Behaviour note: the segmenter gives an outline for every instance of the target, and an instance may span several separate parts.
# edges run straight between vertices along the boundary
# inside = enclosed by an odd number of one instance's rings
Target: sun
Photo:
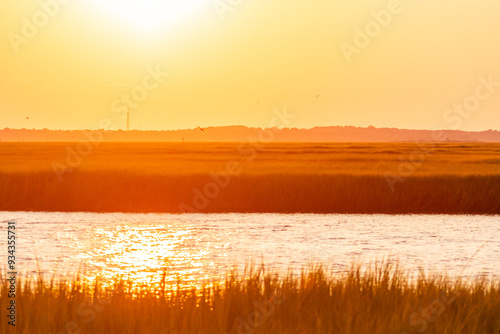
[[[149,33],[160,32],[168,28],[183,22],[194,18],[207,4],[207,0],[93,0],[97,9],[103,11],[107,11],[106,16],[115,21],[121,21],[121,23],[129,25],[133,30]]]

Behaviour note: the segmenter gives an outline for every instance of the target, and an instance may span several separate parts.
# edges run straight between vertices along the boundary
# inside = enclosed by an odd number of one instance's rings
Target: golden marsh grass
[[[68,159],[68,151],[77,152],[79,143],[0,143],[0,210],[68,211],[177,212],[304,212],[331,213],[439,213],[500,214],[500,144],[370,143],[337,144],[313,143],[102,143],[91,147],[90,152]],[[231,173],[226,183],[222,174]],[[213,175],[219,175],[218,184]]]
[[[264,267],[251,269],[242,274],[230,273],[221,284],[206,285],[199,289],[182,289],[175,285],[161,284],[156,287],[139,284],[118,278],[110,285],[104,286],[98,282],[90,284],[76,278],[70,282],[38,281],[28,278],[18,282],[16,295],[17,311],[16,333],[104,333],[108,334],[143,333],[275,333],[374,333],[426,333],[433,334],[460,333],[491,334],[500,333],[500,286],[498,281],[494,282],[479,278],[466,282],[436,275],[432,276],[421,275],[412,279],[397,269],[397,265],[386,263],[364,271],[361,266],[354,266],[346,274],[332,274],[320,266],[314,266],[298,275],[279,275],[275,272],[266,271]],[[0,333],[9,333],[6,323],[6,307],[2,301]],[[0,279],[0,295],[5,301],[8,285],[4,273]]]

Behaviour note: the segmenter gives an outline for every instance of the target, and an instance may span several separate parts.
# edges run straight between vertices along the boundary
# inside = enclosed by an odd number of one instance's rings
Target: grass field
[[[319,143],[125,143],[5,143],[0,143],[0,210],[68,211],[175,212],[306,212],[329,213],[447,213],[500,214],[500,144],[370,143],[335,144]]]
[[[99,283],[89,284],[76,278],[69,282],[35,281],[29,278],[17,283],[16,302],[16,333],[88,333],[99,334],[156,333],[203,334],[238,333],[343,333],[400,334],[417,333],[440,334],[453,333],[500,334],[500,285],[479,278],[468,283],[439,276],[422,276],[411,279],[397,269],[396,265],[387,263],[367,270],[355,265],[348,273],[335,275],[320,267],[312,267],[298,276],[286,275],[279,276],[274,272],[266,272],[264,268],[250,270],[240,275],[233,273],[226,276],[224,283],[208,285],[198,290],[185,290],[164,283],[157,286],[144,285],[136,286],[131,282],[117,278],[112,285],[105,287]],[[1,318],[0,333],[10,333],[7,305],[9,284],[3,274],[0,279]]]

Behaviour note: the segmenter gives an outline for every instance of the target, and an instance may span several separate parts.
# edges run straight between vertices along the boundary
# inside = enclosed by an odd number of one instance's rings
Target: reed
[[[417,278],[411,278],[400,271],[394,263],[387,262],[367,269],[356,265],[344,274],[333,274],[321,266],[312,266],[295,276],[291,273],[280,275],[263,267],[254,267],[242,273],[228,273],[224,281],[218,284],[206,284],[198,289],[184,289],[179,286],[162,283],[157,286],[149,286],[117,278],[110,284],[104,285],[97,279],[91,283],[76,277],[72,281],[35,280],[31,278],[18,279],[16,298],[17,308],[16,333],[107,333],[208,333],[375,333],[460,333],[491,334],[500,333],[500,282],[479,278],[466,282],[441,275],[421,275]],[[13,332],[6,323],[6,308],[8,284],[4,272],[0,278],[0,296],[2,300],[0,334]]]
[[[63,183],[58,182],[50,172],[0,174],[0,211],[29,211],[154,212],[176,213],[181,212],[258,212],[301,213],[400,213],[500,214],[500,176],[454,176],[410,177],[393,192],[383,176],[329,175],[246,175],[232,176],[226,187],[217,187],[210,175],[148,175],[109,171],[93,172],[76,171],[66,176]]]

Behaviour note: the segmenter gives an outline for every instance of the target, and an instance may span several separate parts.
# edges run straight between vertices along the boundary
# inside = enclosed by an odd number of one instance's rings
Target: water
[[[179,215],[163,214],[0,212],[0,221],[16,220],[17,254],[17,269],[20,274],[35,276],[40,272],[46,275],[73,275],[84,270],[87,277],[92,278],[99,274],[104,280],[121,275],[142,282],[159,282],[163,270],[167,269],[167,279],[174,283],[180,278],[187,286],[220,279],[233,268],[243,269],[246,263],[264,263],[267,268],[299,270],[313,263],[322,263],[330,270],[337,272],[346,271],[352,263],[369,263],[388,258],[399,261],[400,265],[411,274],[420,271],[446,273],[456,277],[500,276],[500,216],[420,215],[258,214],[190,214]],[[7,223],[1,223],[0,241],[0,268],[7,268]]]

